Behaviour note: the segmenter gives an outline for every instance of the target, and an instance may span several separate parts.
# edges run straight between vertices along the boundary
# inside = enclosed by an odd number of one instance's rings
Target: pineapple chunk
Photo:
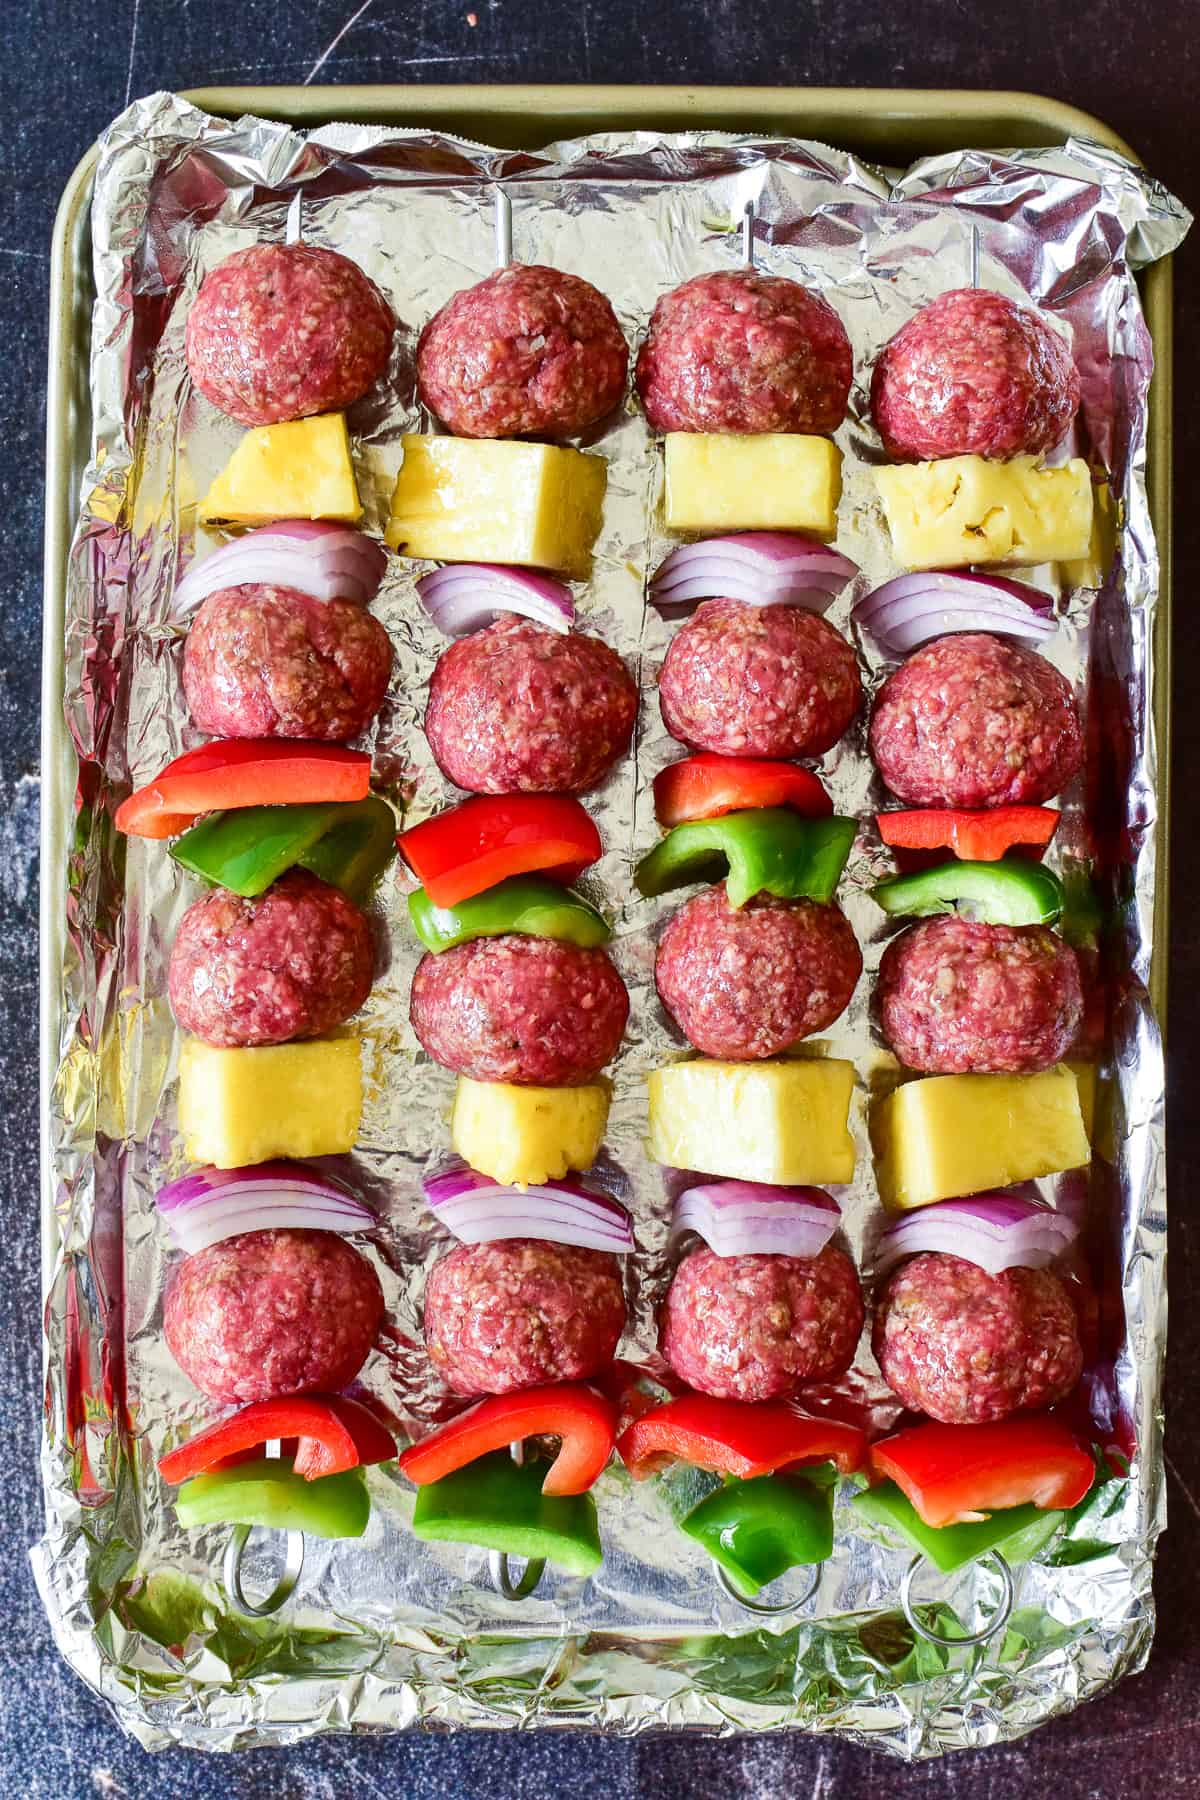
[[[1071,1059],[1066,1065],[1075,1077],[1078,1090],[1081,1115],[1085,1132],[1090,1144],[1094,1143],[1099,1072],[1096,1063]]]
[[[354,523],[363,516],[350,456],[350,442],[344,416],[338,412],[248,430],[200,504],[200,523],[219,519],[252,526],[288,518],[326,519]]]
[[[409,557],[449,561],[497,562],[551,569],[582,580],[590,574],[592,548],[601,526],[608,467],[603,458],[562,447],[508,440],[480,440],[410,435],[403,438],[404,459],[398,474],[385,538],[390,547]]]
[[[856,1154],[847,1123],[855,1076],[853,1064],[839,1059],[812,1059],[751,1063],[693,1060],[654,1070],[649,1077],[650,1155],[661,1164],[715,1175],[782,1185],[852,1181]]]
[[[997,1188],[1085,1165],[1090,1155],[1075,1076],[1064,1064],[1043,1073],[1023,1075],[969,1074],[927,1077],[903,1084],[877,1106],[872,1120],[880,1193],[885,1205],[896,1210],[907,1210],[939,1200]]]
[[[1027,566],[1087,556],[1091,536],[1093,494],[1089,466],[1079,458],[1052,469],[1028,454],[1000,463],[969,455],[916,464],[876,467],[874,474],[898,560],[911,570],[993,563]]]
[[[194,1161],[229,1168],[280,1158],[303,1158],[349,1152],[357,1138],[362,1107],[360,1040],[350,1036],[251,1048],[215,1048],[195,1039],[185,1039],[181,1052],[178,1114],[187,1156]]]
[[[505,1185],[537,1185],[590,1167],[599,1151],[608,1119],[609,1089],[601,1084],[571,1087],[538,1087],[476,1081],[464,1076],[458,1081],[451,1125],[452,1146],[471,1167]]]
[[[1099,589],[1104,585],[1115,558],[1118,523],[1116,504],[1110,486],[1105,482],[1095,486],[1093,523],[1088,551],[1082,558],[1064,560],[1059,566],[1059,578],[1066,589],[1082,588]]]
[[[841,452],[828,438],[793,434],[730,435],[726,434],[670,433],[665,437],[665,525],[676,532],[721,529],[784,528],[807,531],[826,539],[836,534],[836,515],[841,493]]]

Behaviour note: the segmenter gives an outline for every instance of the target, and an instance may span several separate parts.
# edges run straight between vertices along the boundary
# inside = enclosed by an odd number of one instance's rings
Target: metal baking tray
[[[196,90],[184,96],[207,112],[233,118],[251,114],[300,126],[339,121],[390,124],[455,132],[504,147],[523,148],[592,131],[712,129],[817,138],[873,160],[899,165],[955,147],[1036,148],[1086,137],[1136,161],[1128,145],[1099,120],[1059,103],[1021,93],[906,90],[471,86],[461,87],[242,88]],[[60,1045],[58,994],[64,949],[62,896],[75,807],[75,761],[63,717],[66,566],[81,474],[91,451],[88,368],[92,300],[90,198],[96,160],[94,149],[76,169],[60,204],[52,251],[45,566],[41,951],[43,1268],[48,1281],[57,1244],[48,1126],[50,1090]],[[1161,569],[1153,702],[1158,789],[1164,809],[1169,767],[1171,276],[1167,259],[1147,269],[1139,284],[1156,355],[1148,430],[1147,476]],[[1167,861],[1162,841],[1157,858],[1150,989],[1161,1021],[1165,1014]]]

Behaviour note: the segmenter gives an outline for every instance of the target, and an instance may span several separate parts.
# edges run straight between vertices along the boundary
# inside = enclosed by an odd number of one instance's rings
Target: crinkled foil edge
[[[1158,564],[1146,495],[1146,400],[1151,354],[1130,272],[1173,251],[1190,223],[1184,209],[1154,180],[1095,142],[1005,153],[964,150],[889,172],[822,145],[706,132],[601,134],[525,155],[394,128],[330,125],[307,133],[253,118],[219,122],[174,95],[157,94],[130,106],[103,137],[92,214],[97,296],[92,323],[93,455],[83,481],[67,608],[67,719],[82,761],[78,819],[70,824],[67,868],[43,872],[61,886],[67,913],[60,1070],[52,1099],[55,1260],[47,1275],[46,1530],[31,1557],[60,1651],[147,1749],[179,1743],[212,1750],[293,1742],[318,1732],[432,1726],[759,1731],[796,1728],[858,1740],[912,1759],[1016,1737],[1144,1665],[1153,1632],[1152,1552],[1165,1521],[1160,1404],[1166,1301],[1162,1057],[1147,993],[1155,884],[1155,750],[1151,703]],[[161,1621],[179,1614],[168,1571],[144,1580],[148,1464],[133,1453],[120,1362],[144,1325],[126,1321],[125,1271],[147,1252],[124,1217],[123,1190],[163,1072],[143,1066],[159,1039],[126,1011],[130,966],[119,913],[131,880],[120,844],[95,821],[97,794],[157,748],[129,731],[138,701],[122,691],[134,588],[156,591],[137,628],[162,631],[172,570],[146,570],[125,506],[157,449],[140,404],[141,351],[131,332],[131,287],[172,283],[162,187],[180,167],[199,168],[245,212],[327,171],[368,167],[384,146],[393,172],[434,163],[469,198],[497,174],[576,185],[581,204],[617,210],[622,179],[677,158],[681,184],[712,165],[727,181],[817,183],[834,245],[865,258],[866,234],[894,215],[941,252],[944,222],[985,221],[1001,267],[1067,318],[1090,267],[1106,282],[1107,353],[1097,365],[1112,391],[1094,397],[1095,437],[1118,478],[1124,515],[1120,577],[1073,640],[1097,680],[1113,683],[1129,761],[1119,865],[1109,870],[1120,923],[1113,952],[1111,1169],[1126,1336],[1112,1379],[1141,1446],[1132,1480],[1077,1558],[1032,1573],[1028,1602],[1000,1644],[947,1656],[896,1636],[893,1555],[849,1552],[834,1607],[787,1630],[741,1629],[727,1616],[669,1629],[637,1618],[634,1592],[624,1629],[546,1615],[545,1627],[512,1629],[506,1614],[398,1610],[386,1623],[333,1614],[295,1626],[255,1625],[228,1612],[211,1573],[197,1579],[189,1633],[173,1642]],[[781,218],[776,239],[817,279],[828,248]],[[119,704],[127,730],[119,747],[108,736]],[[554,262],[556,243],[543,239],[525,250]],[[145,1397],[138,1424],[154,1422]]]

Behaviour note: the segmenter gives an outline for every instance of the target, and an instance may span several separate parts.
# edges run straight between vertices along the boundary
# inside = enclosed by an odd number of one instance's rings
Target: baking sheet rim
[[[41,741],[42,777],[39,987],[40,1036],[41,1233],[43,1292],[50,1279],[57,1247],[54,1170],[49,1138],[49,1103],[59,1054],[65,860],[75,793],[75,761],[63,715],[66,562],[76,508],[82,413],[77,413],[81,335],[85,346],[90,313],[79,305],[87,289],[84,254],[90,247],[88,206],[97,153],[94,145],[74,171],[64,191],[55,222],[51,253]],[[1121,138],[1099,119],[1039,96],[1005,91],[923,90],[474,86],[423,88],[384,86],[373,88],[231,88],[191,90],[183,96],[211,113],[236,115],[249,112],[308,122],[401,113],[430,126],[441,111],[456,111],[475,101],[524,118],[523,139],[553,135],[546,117],[553,102],[582,110],[610,107],[650,128],[660,124],[655,107],[685,103],[696,125],[741,129],[740,108],[769,108],[782,132],[802,101],[808,130],[829,122],[821,105],[839,114],[849,139],[854,137],[854,111],[878,102],[902,130],[917,119],[962,117],[964,133],[989,116],[986,105],[1028,112],[1035,129],[1091,136],[1127,156],[1133,154]],[[1159,608],[1155,636],[1153,715],[1158,814],[1151,994],[1161,1023],[1165,1023],[1168,860],[1166,831],[1170,769],[1171,453],[1171,271],[1168,258],[1146,270],[1141,288],[1155,353],[1155,371],[1149,406],[1147,454],[1148,495],[1160,556]],[[837,129],[818,134],[836,141]]]

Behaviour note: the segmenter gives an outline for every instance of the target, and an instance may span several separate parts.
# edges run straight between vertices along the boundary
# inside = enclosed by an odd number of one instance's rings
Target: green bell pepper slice
[[[553,881],[534,877],[513,877],[447,908],[436,907],[423,887],[408,896],[409,919],[422,945],[435,954],[476,938],[516,933],[562,940],[586,948],[602,945],[612,936],[608,922],[583,897]]]
[[[1055,874],[1039,864],[1022,859],[985,862],[952,860],[928,869],[883,880],[871,890],[873,899],[890,915],[929,916],[963,910],[984,923],[1014,926],[1053,925],[1063,909],[1063,887]]]
[[[1062,911],[1059,928],[1066,941],[1077,949],[1095,949],[1098,945],[1104,922],[1104,909],[1089,867],[1077,858],[1068,857],[1063,859],[1061,880],[1063,892]]]
[[[291,867],[300,866],[358,900],[363,896],[394,853],[396,824],[393,810],[383,800],[370,796],[360,801],[238,808],[210,814],[177,838],[169,849],[178,864],[216,885],[247,899],[259,896]]]
[[[577,1576],[589,1576],[602,1562],[595,1503],[589,1493],[567,1497],[546,1497],[541,1490],[547,1467],[540,1458],[517,1464],[506,1450],[488,1454],[437,1481],[417,1489],[412,1525],[414,1535],[425,1541],[463,1542],[527,1559],[544,1559]]]
[[[680,1522],[680,1529],[700,1544],[710,1557],[726,1570],[735,1589],[749,1599],[791,1568],[818,1564],[832,1555],[834,1485],[774,1474],[742,1480],[730,1480],[706,1498]]]
[[[1030,1504],[999,1510],[983,1520],[935,1528],[925,1523],[900,1488],[890,1479],[855,1496],[851,1504],[866,1519],[893,1530],[943,1572],[950,1573],[994,1550],[1001,1552],[1012,1567],[1026,1561],[1047,1545],[1068,1516],[1063,1511],[1042,1509]]]
[[[359,801],[339,804],[332,825],[296,859],[297,863],[318,878],[339,889],[357,903],[365,900],[374,884],[396,853],[396,816],[390,804],[376,796],[370,795]]]
[[[637,866],[633,876],[640,893],[651,898],[692,882],[725,879],[729,905],[738,910],[758,893],[765,892],[780,898],[807,898],[824,904],[832,900],[857,831],[857,820],[844,817],[806,818],[788,808],[761,808],[675,826]]]
[[[295,1474],[291,1459],[254,1458],[227,1468],[204,1473],[183,1484],[174,1500],[180,1523],[187,1528],[219,1524],[239,1524],[305,1532],[311,1536],[330,1539],[357,1538],[365,1531],[371,1505],[360,1469],[309,1480]]]
[[[209,814],[170,844],[170,854],[178,864],[214,884],[248,899],[262,894],[330,829],[345,803],[314,803],[283,806],[247,807]]]

